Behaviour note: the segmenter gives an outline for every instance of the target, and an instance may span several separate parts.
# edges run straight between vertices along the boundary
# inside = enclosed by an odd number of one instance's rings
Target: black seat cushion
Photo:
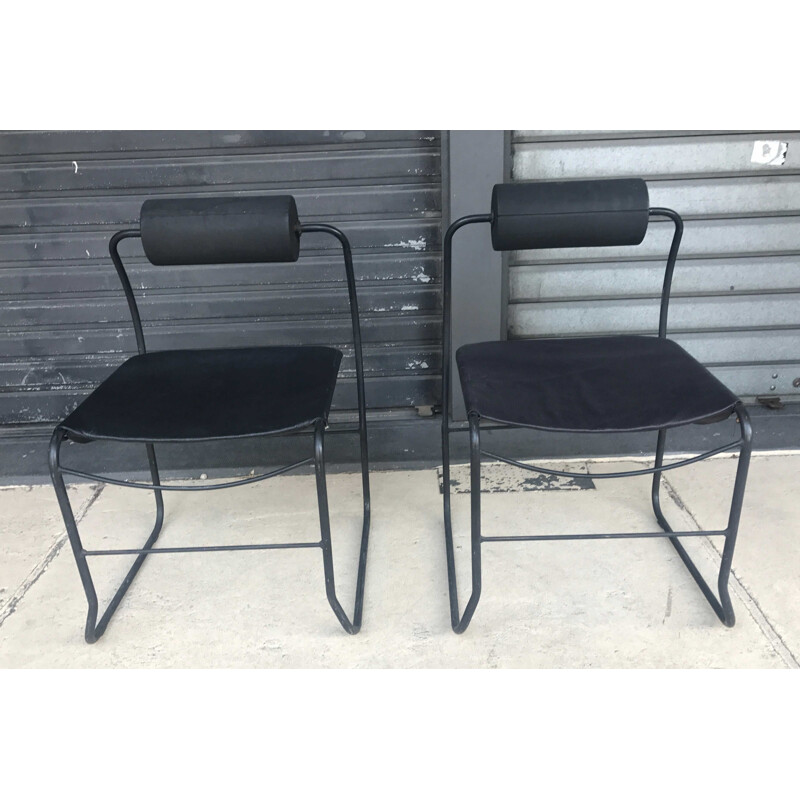
[[[268,433],[302,427],[328,416],[342,354],[336,348],[299,346],[228,349],[160,351],[131,357],[93,391],[60,426],[81,439],[108,439],[132,441],[179,441],[224,438]]]
[[[492,420],[550,430],[583,432],[652,430],[705,420],[732,410],[737,398],[704,367],[672,340],[644,336],[607,337],[489,342],[461,346],[456,355],[467,411]]]

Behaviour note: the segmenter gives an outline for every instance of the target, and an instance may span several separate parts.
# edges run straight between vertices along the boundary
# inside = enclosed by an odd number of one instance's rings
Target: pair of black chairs
[[[129,305],[139,354],[124,363],[55,428],[50,447],[50,471],[89,606],[85,632],[86,642],[95,642],[102,634],[148,554],[319,547],[322,552],[327,599],[344,629],[354,635],[361,628],[370,520],[366,409],[360,327],[351,249],[345,235],[332,225],[300,223],[292,196],[145,201],[138,230],[124,230],[111,237],[110,252]],[[445,537],[452,628],[459,634],[469,626],[481,594],[481,549],[484,542],[668,537],[724,625],[735,624],[728,584],[752,445],[751,425],[742,402],[682,348],[666,338],[670,286],[683,228],[680,216],[670,209],[650,208],[646,184],[641,179],[503,184],[494,187],[491,213],[460,218],[449,227],[444,239],[442,440]],[[336,430],[360,435],[363,518],[353,618],[348,617],[336,596],[325,471],[324,438],[342,353],[334,348],[305,346],[147,352],[135,297],[117,249],[121,240],[140,237],[145,255],[153,265],[295,262],[302,234],[313,232],[334,236],[341,244],[350,303],[358,403],[358,425]],[[667,217],[675,227],[663,284],[658,336],[626,336],[487,342],[462,346],[456,356],[468,417],[468,429],[455,425],[450,412],[452,236],[464,225],[490,223],[494,250],[636,245],[643,241],[651,216]],[[578,432],[658,431],[653,468],[592,476],[606,478],[653,474],[652,504],[661,532],[508,536],[483,536],[480,525],[481,456],[551,475],[573,476],[482,451],[480,429],[501,427]],[[321,535],[317,542],[155,548],[164,518],[162,491],[203,491],[244,485],[288,472],[314,461]],[[160,482],[154,444],[313,432],[313,457],[247,479],[202,486],[165,485]],[[82,545],[64,483],[64,475],[154,491],[156,504],[156,525],[141,549],[86,550]],[[737,448],[740,454],[727,528],[718,532],[673,531],[661,511],[659,495],[661,473]],[[450,435],[465,430],[470,434],[472,591],[462,614],[458,602],[450,503]],[[153,483],[130,483],[68,468],[61,463],[60,451],[65,439],[78,443],[105,440],[145,443]],[[742,437],[695,457],[664,465],[666,430],[677,426],[721,420],[737,413]],[[129,572],[98,621],[98,600],[87,561],[91,556],[136,555]],[[725,536],[716,597],[679,541],[681,536]]]

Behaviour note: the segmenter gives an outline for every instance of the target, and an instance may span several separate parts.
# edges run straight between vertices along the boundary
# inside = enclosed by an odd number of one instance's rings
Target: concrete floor
[[[372,474],[373,516],[363,630],[355,638],[342,632],[325,599],[321,557],[317,549],[218,554],[154,555],[146,562],[104,636],[95,646],[83,643],[86,601],[50,486],[0,488],[0,667],[664,667],[795,668],[800,654],[800,512],[800,455],[754,456],[732,579],[737,626],[727,630],[717,619],[667,540],[512,543],[484,545],[484,591],[470,629],[459,637],[450,631],[440,496],[436,470],[377,472]],[[159,546],[316,540],[318,524],[313,476],[302,475],[201,495],[174,492],[166,496],[166,522]],[[595,488],[563,486],[544,490],[495,474],[483,496],[484,532],[509,534],[654,530],[647,477],[595,482]],[[152,496],[145,492],[80,484],[69,488],[86,547],[140,547],[152,523]],[[675,527],[712,529],[728,506],[736,459],[725,456],[669,473],[663,508]],[[344,607],[351,611],[360,522],[359,479],[354,473],[329,475],[337,584]],[[453,494],[462,608],[467,590],[469,494]],[[96,557],[92,563],[101,604],[110,597],[133,557]],[[710,579],[719,565],[717,545],[704,537],[687,541],[687,548]],[[569,465],[593,473],[637,466],[631,460]]]

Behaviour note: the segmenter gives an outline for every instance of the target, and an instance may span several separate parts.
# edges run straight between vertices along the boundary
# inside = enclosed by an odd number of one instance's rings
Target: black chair
[[[294,197],[288,196],[149,200],[143,203],[139,230],[121,230],[110,239],[109,251],[128,301],[139,353],[121,365],[54,429],[49,454],[51,475],[89,606],[85,632],[86,641],[93,644],[102,634],[146,557],[152,553],[226,551],[321,547],[327,598],[345,631],[355,635],[361,627],[370,517],[366,411],[360,328],[351,250],[346,236],[332,225],[299,223]],[[336,598],[324,459],[324,436],[342,355],[336,348],[316,346],[266,346],[231,349],[208,349],[147,352],[136,301],[117,249],[123,239],[140,238],[147,259],[156,266],[211,264],[294,262],[298,260],[301,234],[314,232],[335,236],[342,248],[348,289],[355,359],[359,423],[330,432],[357,432],[360,437],[363,521],[353,620],[349,619]],[[322,540],[291,543],[154,548],[164,519],[163,491],[203,491],[244,485],[288,472],[314,461]],[[161,485],[153,445],[166,442],[188,442],[293,434],[304,430],[313,431],[314,456],[255,477],[203,486]],[[155,491],[156,521],[152,532],[141,549],[88,550],[83,547],[64,484],[63,474],[119,485]],[[97,440],[145,443],[152,484],[124,482],[68,468],[60,463],[60,448],[65,439],[81,444]],[[98,601],[87,560],[91,556],[132,554],[138,556],[98,623]]]
[[[746,409],[740,400],[680,346],[666,338],[671,281],[683,229],[682,217],[668,208],[650,208],[647,187],[642,179],[502,184],[494,186],[491,213],[458,218],[448,229],[444,241],[444,358],[442,415],[443,493],[446,547],[452,628],[461,634],[471,621],[481,594],[481,546],[486,542],[668,537],[721,621],[731,627],[735,620],[728,585],[752,445],[752,430]],[[456,357],[468,418],[468,429],[454,425],[450,414],[451,306],[452,237],[462,226],[490,222],[493,248],[497,251],[553,248],[637,245],[644,239],[650,217],[667,217],[676,226],[668,257],[662,292],[658,336],[619,336],[486,342],[459,347]],[[481,455],[550,476],[586,477],[526,464],[481,450],[481,429],[490,427],[572,432],[658,431],[654,468],[591,476],[598,479],[653,474],[652,506],[662,532],[509,536],[483,536],[481,532]],[[673,531],[661,511],[659,495],[661,473],[737,448],[740,452],[728,524],[724,531]],[[450,506],[450,433],[468,430],[470,439],[472,592],[463,614],[459,615]],[[723,420],[736,412],[742,437],[698,456],[663,466],[666,430],[677,426]],[[718,535],[726,537],[718,579],[719,599],[713,594],[680,542],[678,537]]]

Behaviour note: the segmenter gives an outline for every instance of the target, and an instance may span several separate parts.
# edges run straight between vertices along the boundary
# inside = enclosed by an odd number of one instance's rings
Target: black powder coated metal
[[[353,617],[351,621],[338,600],[335,587],[324,456],[324,433],[327,420],[321,416],[310,422],[306,421],[291,428],[258,433],[273,437],[313,428],[314,458],[304,459],[264,474],[234,481],[203,486],[166,486],[161,484],[153,442],[145,442],[152,484],[128,483],[63,466],[60,461],[60,449],[65,438],[83,444],[95,440],[83,432],[71,432],[60,424],[52,434],[49,451],[50,473],[88,603],[85,638],[88,643],[94,643],[100,638],[147,556],[152,553],[215,552],[319,547],[322,552],[327,599],[343,628],[352,635],[359,632],[362,622],[370,517],[369,460],[368,456],[363,358],[359,314],[351,249],[347,237],[337,228],[324,224],[300,225],[298,236],[303,233],[320,233],[336,237],[342,249],[348,289],[356,375],[359,424],[336,432],[359,434],[362,478],[363,518]],[[163,491],[206,491],[245,485],[280,475],[313,461],[315,466],[321,537],[319,541],[289,543],[155,548],[164,520]],[[152,531],[142,547],[107,550],[90,550],[83,547],[65,485],[63,475],[72,475],[90,480],[154,491],[156,503],[156,519]],[[96,555],[138,555],[98,622],[99,603],[87,559]],[[110,240],[109,251],[124,291],[134,328],[140,358],[147,354],[141,321],[134,293],[118,252],[118,243],[124,239],[141,236],[139,230],[118,231]],[[183,441],[205,441],[218,438],[240,438],[249,434],[215,436],[214,429],[210,429]],[[114,436],[115,441],[143,441],[141,435],[130,438]],[[276,259],[286,254],[279,247],[271,253]],[[235,243],[227,242],[227,254],[232,255]],[[296,235],[293,228],[287,235]]]
[[[468,627],[476,609],[482,591],[481,546],[484,542],[640,538],[669,538],[717,616],[728,627],[734,626],[735,618],[728,588],[728,584],[752,449],[752,427],[744,404],[734,396],[730,411],[737,414],[741,435],[739,439],[670,465],[663,464],[667,427],[658,430],[654,468],[593,475],[599,479],[653,474],[651,497],[654,513],[662,532],[512,536],[483,536],[481,530],[481,459],[482,455],[525,469],[548,474],[577,478],[585,475],[548,469],[528,464],[481,450],[481,418],[491,421],[487,428],[522,428],[537,429],[535,425],[516,424],[485,417],[473,410],[468,413],[468,429],[451,425],[451,300],[452,240],[455,233],[464,226],[482,223],[496,224],[494,213],[462,217],[449,226],[444,239],[443,290],[443,376],[442,417],[443,503],[446,555],[452,629],[462,634]],[[660,504],[660,485],[662,472],[696,462],[738,447],[739,457],[730,512],[726,529],[718,531],[674,531],[664,517]],[[463,612],[460,612],[455,567],[450,495],[450,433],[469,431],[471,506],[471,556],[472,570],[471,593]],[[717,582],[719,597],[715,596],[680,542],[680,536],[725,536],[725,543]],[[674,210],[663,208],[650,208],[647,215],[668,217],[674,224],[675,230],[667,261],[661,297],[658,338],[666,338],[669,302],[672,278],[683,230],[682,219]],[[516,219],[513,235],[516,242],[523,233]],[[541,246],[553,247],[553,242],[543,236]],[[566,236],[562,226],[559,236]],[[621,236],[627,236],[629,231],[622,231]],[[559,246],[569,246],[566,240]]]

